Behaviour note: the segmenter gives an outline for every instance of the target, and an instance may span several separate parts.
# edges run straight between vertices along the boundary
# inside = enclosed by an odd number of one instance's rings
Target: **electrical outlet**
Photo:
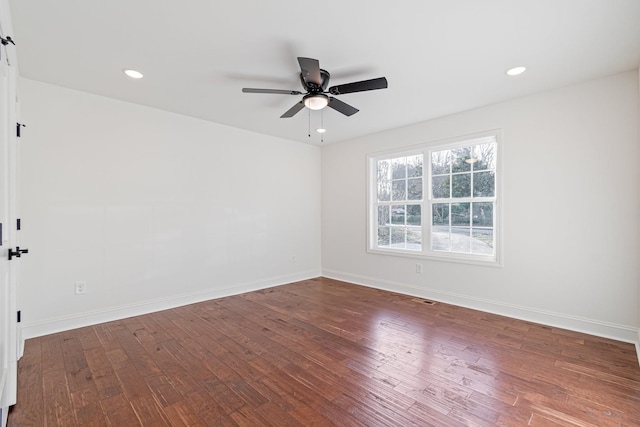
[[[297,262],[296,256],[291,256],[291,263],[294,264]]]
[[[419,263],[417,263],[416,266],[416,273],[418,274],[422,274],[423,272],[423,265]]]
[[[86,293],[87,283],[86,281],[76,281],[75,284],[75,294],[77,295],[84,294]]]

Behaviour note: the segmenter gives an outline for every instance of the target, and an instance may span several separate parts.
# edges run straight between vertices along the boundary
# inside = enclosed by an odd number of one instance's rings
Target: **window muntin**
[[[498,215],[497,202],[498,143],[497,132],[480,136],[467,138],[436,145],[431,144],[405,151],[369,156],[370,188],[369,250],[374,252],[400,254],[487,263],[498,263]]]

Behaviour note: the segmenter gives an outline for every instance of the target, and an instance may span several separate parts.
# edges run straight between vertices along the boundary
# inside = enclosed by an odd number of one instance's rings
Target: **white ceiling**
[[[10,1],[20,73],[23,77],[131,102],[296,141],[319,143],[319,135],[307,137],[309,119],[314,130],[324,114],[325,143],[340,141],[582,81],[637,68],[640,63],[640,0],[323,0],[246,0],[224,1],[200,0],[14,0]],[[332,76],[330,85],[385,76],[389,82],[389,89],[342,95],[338,98],[361,110],[350,118],[330,109],[309,114],[306,109],[289,119],[278,118],[302,97],[241,93],[242,87],[301,90],[297,56],[315,57]],[[516,78],[505,76],[506,68],[524,64],[529,70]],[[143,71],[145,78],[138,81],[123,76],[124,67]]]

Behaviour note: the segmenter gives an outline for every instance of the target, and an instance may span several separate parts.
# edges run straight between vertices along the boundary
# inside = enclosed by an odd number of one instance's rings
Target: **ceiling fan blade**
[[[288,118],[292,117],[296,114],[302,109],[304,108],[304,103],[301,101],[297,103],[282,115],[281,118]]]
[[[312,83],[316,85],[321,85],[322,81],[319,64],[319,60],[315,59],[302,57],[298,57],[298,60],[304,80],[308,83]]]
[[[250,93],[273,94],[279,94],[298,95],[302,95],[303,93],[298,91],[290,90],[267,89],[247,88],[243,88],[242,91],[244,93]]]
[[[388,87],[388,83],[385,77],[378,78],[356,82],[340,85],[334,86],[329,88],[329,92],[334,95],[346,94],[349,93],[367,91],[371,90],[384,89]]]
[[[339,100],[337,98],[329,97],[329,102],[328,107],[329,107],[347,116],[350,116],[360,111],[354,107]]]

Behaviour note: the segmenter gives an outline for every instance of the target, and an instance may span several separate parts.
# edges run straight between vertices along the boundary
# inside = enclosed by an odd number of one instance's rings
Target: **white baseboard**
[[[288,275],[275,277],[259,281],[233,284],[223,288],[201,292],[172,296],[172,297],[156,299],[134,304],[129,304],[96,311],[75,314],[68,316],[48,319],[32,323],[23,323],[22,328],[22,334],[23,340],[36,337],[97,324],[150,313],[213,299],[249,292],[317,277],[321,275],[319,270],[314,270]]]
[[[636,349],[636,353],[638,360],[640,366],[640,326],[638,329],[638,333],[636,337],[635,345]]]
[[[323,270],[323,277],[334,279],[356,284],[418,297],[518,319],[602,337],[635,344],[638,356],[640,360],[640,330],[636,327],[589,319],[570,315],[510,304],[437,290],[402,283],[383,280],[371,277],[356,275],[330,270]]]

